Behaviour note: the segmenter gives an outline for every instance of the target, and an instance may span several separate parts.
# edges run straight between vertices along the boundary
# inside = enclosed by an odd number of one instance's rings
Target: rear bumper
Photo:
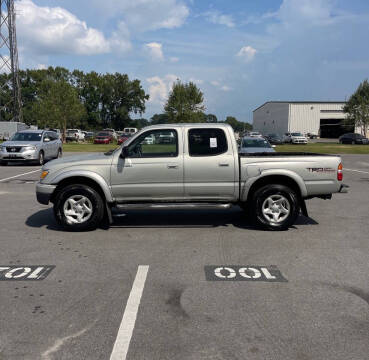
[[[38,202],[45,205],[48,205],[51,197],[56,187],[56,185],[52,185],[46,184],[37,183],[36,188],[36,197]]]

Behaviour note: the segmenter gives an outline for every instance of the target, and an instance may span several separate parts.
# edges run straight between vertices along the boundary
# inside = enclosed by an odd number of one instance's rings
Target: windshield
[[[303,136],[301,133],[297,132],[295,133],[290,134],[293,136]]]
[[[243,139],[242,146],[242,147],[251,148],[249,147],[256,148],[271,148],[270,144],[265,140],[263,139]]]
[[[110,136],[110,134],[105,132],[101,132],[103,133],[98,133],[97,136],[102,137],[106,137]]]
[[[11,141],[34,141],[36,142],[41,141],[42,133],[26,133],[18,132],[20,133],[15,133],[11,139]]]

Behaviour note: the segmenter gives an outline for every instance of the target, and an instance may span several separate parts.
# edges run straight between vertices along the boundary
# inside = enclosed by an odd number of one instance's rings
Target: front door
[[[184,195],[183,182],[183,148],[182,141],[181,130],[169,129],[148,130],[132,141],[127,147],[127,155],[124,159],[117,155],[113,162],[111,170],[111,187],[113,195],[118,202],[135,201],[165,201],[182,200]]]

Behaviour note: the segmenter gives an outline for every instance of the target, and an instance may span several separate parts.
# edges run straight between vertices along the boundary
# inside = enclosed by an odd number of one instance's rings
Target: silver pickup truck
[[[234,204],[238,205],[263,228],[274,230],[283,230],[293,225],[300,211],[307,216],[305,200],[315,197],[330,199],[333,193],[347,192],[347,186],[342,183],[342,164],[339,156],[297,153],[275,153],[239,154],[238,148],[232,128],[225,124],[167,124],[146,127],[124,143],[122,147],[107,153],[75,156],[51,161],[44,166],[36,191],[38,201],[43,204],[53,203],[56,219],[67,230],[78,231],[94,229],[105,219],[112,223],[111,209],[115,207],[119,209],[136,209],[179,208],[183,209],[204,208],[227,208]]]

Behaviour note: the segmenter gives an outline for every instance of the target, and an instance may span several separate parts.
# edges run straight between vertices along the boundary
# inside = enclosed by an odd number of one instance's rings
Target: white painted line
[[[114,345],[110,358],[110,360],[125,360],[127,355],[137,315],[138,310],[142,295],[149,267],[150,266],[144,265],[139,265],[135,279],[133,283],[132,287],[122,319]]]
[[[365,171],[358,170],[352,169],[350,169],[345,168],[342,170],[346,171],[344,170],[355,172],[369,174],[369,172]]]
[[[37,169],[39,170],[36,170],[24,173],[14,176],[8,178],[0,179],[0,182],[2,182],[15,178],[19,177],[33,173],[41,171],[41,169]]]

